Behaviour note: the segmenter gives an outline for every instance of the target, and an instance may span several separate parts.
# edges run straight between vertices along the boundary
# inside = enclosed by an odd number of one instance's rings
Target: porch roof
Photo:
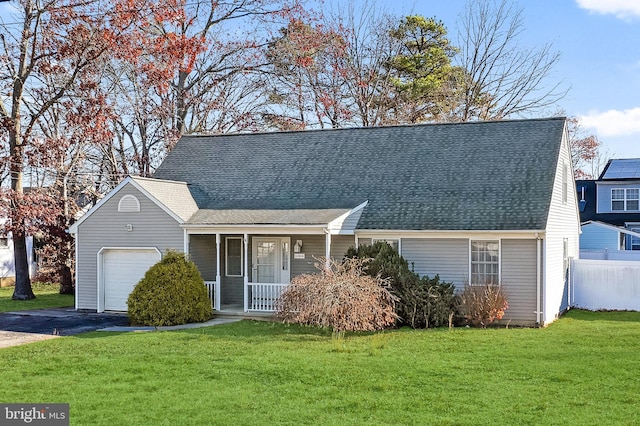
[[[351,209],[299,209],[269,210],[230,209],[224,210],[201,209],[194,214],[187,223],[190,225],[327,225],[341,216],[351,211]]]

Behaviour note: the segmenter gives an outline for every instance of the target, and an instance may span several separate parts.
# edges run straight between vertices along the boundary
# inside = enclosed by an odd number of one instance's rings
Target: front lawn
[[[0,402],[70,402],[72,424],[139,425],[344,424],[514,425],[537,424],[635,424],[640,404],[640,313],[595,313],[573,311],[546,329],[446,329],[419,331],[405,329],[375,334],[348,336],[343,340],[333,340],[329,332],[274,323],[246,321],[202,329],[168,332],[110,334],[102,332],[63,338],[0,350]]]
[[[60,286],[58,284],[36,283],[32,283],[32,288],[36,298],[31,300],[23,301],[12,300],[12,296],[14,291],[14,287],[8,287],[0,288],[0,312],[8,312],[24,310],[61,307],[70,307],[74,306],[74,295],[63,295],[59,294],[59,290]]]

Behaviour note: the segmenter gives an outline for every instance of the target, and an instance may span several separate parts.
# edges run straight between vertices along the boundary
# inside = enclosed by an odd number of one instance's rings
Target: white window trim
[[[244,241],[243,237],[225,237],[225,277],[243,277],[244,253],[243,247]],[[228,240],[240,240],[240,274],[229,274],[228,261]]]
[[[611,212],[625,212],[629,211],[634,212],[640,211],[640,188],[611,188]],[[629,201],[638,201],[638,209],[629,209],[627,205]],[[634,199],[629,198],[627,194],[632,190],[638,191],[638,198],[632,198]],[[614,201],[620,202],[621,200],[623,203],[623,209],[614,209],[613,205]],[[614,200],[613,195],[614,191],[623,191],[623,198],[618,198]]]
[[[502,280],[501,273],[502,275],[502,239],[469,239],[468,254],[469,263],[468,264],[468,281],[469,285],[473,285],[472,280],[472,242],[498,242],[498,284],[501,284]]]

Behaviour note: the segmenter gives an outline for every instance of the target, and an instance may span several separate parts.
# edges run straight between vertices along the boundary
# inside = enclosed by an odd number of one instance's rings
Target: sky
[[[580,118],[583,130],[598,137],[602,144],[601,151],[605,158],[640,158],[640,0],[513,0],[523,11],[523,23],[522,46],[533,48],[549,42],[561,55],[548,83],[560,82],[570,89],[557,106],[568,116]],[[457,23],[467,0],[388,0],[383,2],[394,12],[413,13],[442,20],[450,34],[455,34]]]
[[[559,82],[570,90],[549,115],[553,115],[560,109],[567,116],[580,118],[583,130],[598,137],[602,144],[601,150],[605,158],[640,158],[640,0],[513,0],[514,4],[523,10],[523,20],[522,47],[535,48],[550,42],[554,50],[560,53],[560,59],[548,81],[549,85]],[[455,34],[456,26],[467,0],[373,0],[399,16],[413,13],[442,20],[451,34]],[[0,15],[5,16],[10,3],[0,3]],[[324,0],[339,3],[343,0]]]

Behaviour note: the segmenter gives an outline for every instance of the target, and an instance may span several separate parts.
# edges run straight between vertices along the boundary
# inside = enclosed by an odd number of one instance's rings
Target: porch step
[[[213,318],[218,319],[239,319],[237,318],[248,319],[266,321],[273,321],[276,319],[274,313],[268,312],[249,312],[229,310],[222,310],[218,311],[214,311]]]

